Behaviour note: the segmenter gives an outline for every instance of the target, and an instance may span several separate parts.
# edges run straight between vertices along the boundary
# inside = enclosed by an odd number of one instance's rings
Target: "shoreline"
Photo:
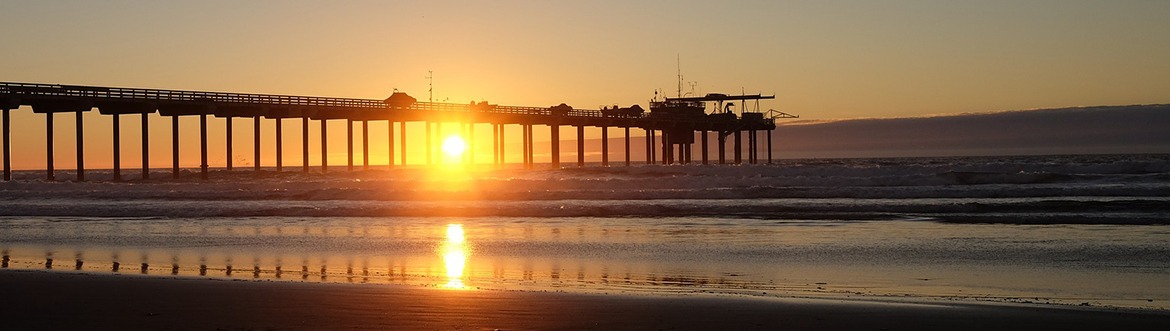
[[[807,329],[836,330],[871,329],[923,330],[934,329],[1097,329],[1158,330],[1170,328],[1170,315],[1160,311],[972,302],[895,302],[857,298],[838,299],[703,295],[648,295],[482,290],[459,290],[380,284],[309,283],[136,276],[132,277],[81,273],[7,270],[0,271],[0,318],[6,327],[25,329],[365,329]]]

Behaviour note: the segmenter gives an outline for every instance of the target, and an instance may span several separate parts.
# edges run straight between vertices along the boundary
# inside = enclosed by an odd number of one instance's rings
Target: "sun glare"
[[[467,144],[463,137],[456,135],[451,135],[444,139],[441,148],[442,152],[449,160],[453,160],[457,163],[461,161],[467,149]]]

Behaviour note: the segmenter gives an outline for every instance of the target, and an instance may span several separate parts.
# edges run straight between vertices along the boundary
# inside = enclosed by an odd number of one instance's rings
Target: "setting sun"
[[[456,135],[451,135],[444,139],[441,148],[442,152],[447,158],[447,159],[458,163],[463,158],[464,154],[467,150],[467,144],[463,137]]]

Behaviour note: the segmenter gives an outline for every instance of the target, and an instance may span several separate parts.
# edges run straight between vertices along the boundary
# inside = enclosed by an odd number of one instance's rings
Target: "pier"
[[[560,128],[566,126],[576,127],[576,166],[585,167],[585,133],[587,129],[599,129],[601,133],[601,166],[609,166],[609,133],[614,127],[624,133],[625,165],[631,165],[631,129],[645,132],[646,164],[683,164],[695,162],[693,155],[698,132],[699,162],[723,164],[762,163],[758,135],[765,134],[766,162],[772,163],[772,132],[776,129],[775,118],[789,118],[794,116],[777,112],[758,112],[758,100],[771,99],[775,96],[710,94],[703,97],[668,98],[652,101],[649,113],[637,106],[627,108],[579,109],[563,104],[549,107],[507,106],[483,102],[466,104],[417,101],[404,93],[396,92],[385,100],[191,91],[0,82],[0,111],[3,117],[3,181],[11,180],[11,155],[10,112],[26,107],[46,118],[46,179],[55,181],[53,118],[63,113],[76,117],[76,180],[85,181],[84,147],[82,114],[96,108],[101,115],[113,116],[113,179],[121,180],[120,121],[123,116],[140,118],[142,134],[142,179],[150,179],[148,119],[152,114],[171,118],[172,177],[180,177],[179,117],[198,117],[201,158],[200,175],[205,180],[208,175],[208,118],[224,118],[227,124],[227,170],[233,170],[231,149],[233,117],[253,119],[255,152],[253,164],[254,172],[261,169],[261,121],[275,120],[276,171],[284,171],[282,136],[284,120],[299,120],[301,125],[303,157],[300,171],[309,172],[314,165],[309,164],[309,129],[311,121],[319,121],[322,159],[318,165],[321,172],[329,172],[326,121],[343,121],[347,123],[348,171],[354,170],[354,126],[362,126],[363,155],[361,169],[369,169],[368,124],[372,121],[386,121],[388,129],[388,168],[406,163],[406,122],[426,122],[426,164],[435,164],[435,138],[441,123],[459,123],[463,134],[472,134],[478,125],[490,125],[492,129],[492,163],[503,166],[506,154],[504,128],[508,125],[521,125],[523,166],[530,169],[535,166],[533,134],[539,126],[549,129],[551,140],[550,164],[555,168],[561,167]],[[399,162],[395,162],[395,123],[399,123]],[[745,112],[743,106],[750,101],[757,101],[757,112]],[[708,134],[715,133],[715,157],[711,157]],[[475,152],[468,152],[463,162],[475,163]],[[729,137],[732,141],[731,159],[726,158]],[[706,107],[708,103],[715,105],[708,114]],[[736,101],[741,108],[731,107]]]

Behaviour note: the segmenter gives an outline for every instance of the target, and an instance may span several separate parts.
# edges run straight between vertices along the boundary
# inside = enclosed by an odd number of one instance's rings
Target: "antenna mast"
[[[676,54],[676,67],[678,78],[678,91],[677,89],[678,97],[681,98],[682,96],[683,78],[681,74],[681,56],[678,54]]]
[[[425,77],[428,81],[428,102],[433,102],[433,71],[429,70],[428,71],[428,75]]]

